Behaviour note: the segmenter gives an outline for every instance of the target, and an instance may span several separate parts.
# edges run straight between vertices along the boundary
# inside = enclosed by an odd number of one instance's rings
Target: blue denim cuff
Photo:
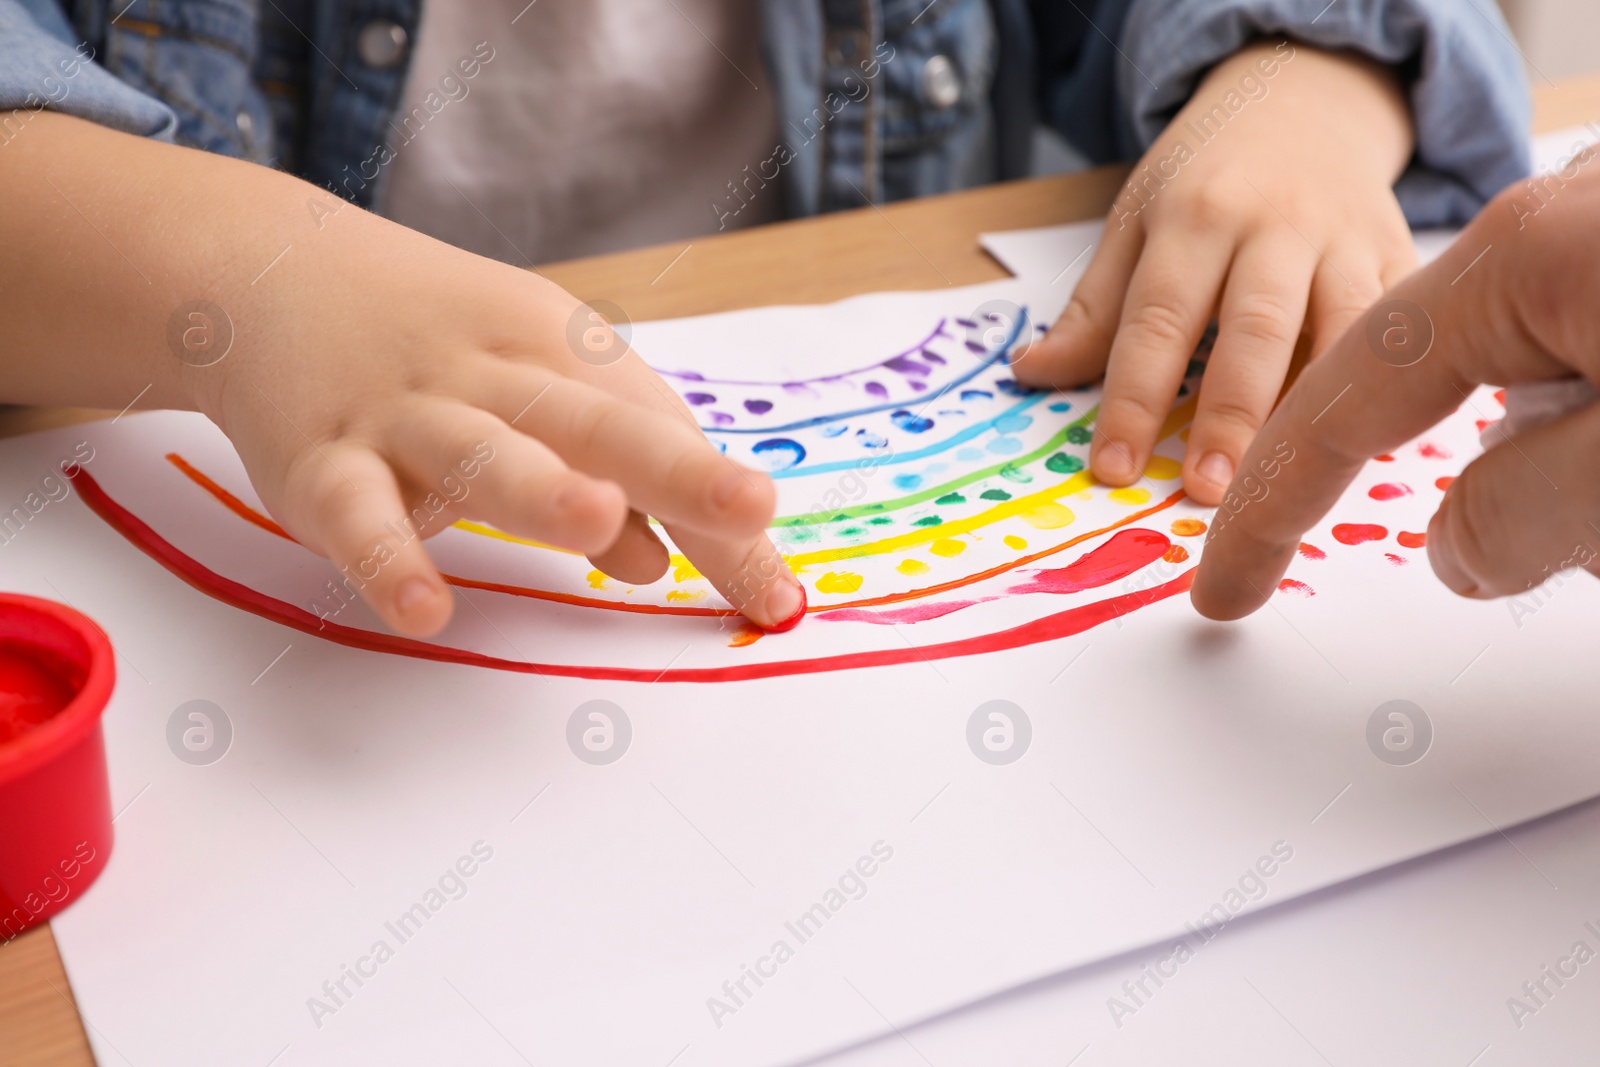
[[[71,28],[59,8],[47,0],[0,0],[0,112],[16,112],[0,116],[0,145],[21,133],[31,115],[47,108],[132,134],[171,141],[177,128],[177,117],[164,103],[129,86],[93,62],[90,48],[75,43]]]

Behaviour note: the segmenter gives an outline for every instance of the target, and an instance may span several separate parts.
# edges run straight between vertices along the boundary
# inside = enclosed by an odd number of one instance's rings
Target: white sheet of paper
[[[221,435],[192,415],[148,414],[0,444],[0,500],[19,500],[81,440],[97,450],[87,469],[106,492],[203,567],[305,612],[311,632],[253,616],[181,582],[75,500],[47,504],[0,552],[6,586],[70,601],[105,625],[120,653],[121,682],[106,721],[120,840],[106,875],[54,925],[101,1062],[334,1064],[357,1061],[776,1063],[839,1046],[1024,982],[1164,939],[1196,920],[1276,841],[1296,850],[1272,881],[1279,901],[1600,793],[1579,674],[1596,592],[1571,582],[1518,609],[1451,598],[1397,535],[1423,529],[1443,478],[1474,454],[1477,419],[1499,416],[1487,391],[1426,442],[1372,467],[1309,540],[1325,553],[1290,572],[1315,594],[1287,592],[1243,626],[1208,625],[1175,595],[1071,636],[966,656],[940,648],[1171,582],[1198,554],[1199,538],[1173,532],[1172,520],[1204,516],[1181,501],[1021,568],[1004,565],[1163,502],[1171,479],[1144,482],[1149,499],[1116,500],[1095,486],[1009,512],[1007,502],[1069,482],[1072,441],[1043,450],[1026,484],[998,472],[961,487],[962,502],[899,505],[887,537],[828,525],[823,542],[785,545],[791,555],[903,538],[891,547],[806,564],[814,605],[957,583],[971,605],[921,622],[809,621],[796,632],[736,647],[722,617],[621,613],[467,586],[440,655],[478,654],[494,665],[449,664],[331,643],[316,616],[358,645],[379,628],[360,603],[316,606],[334,571],[282,537],[242,519],[165,456],[174,451],[249,508],[260,509]],[[634,344],[654,366],[706,378],[805,384],[818,394],[672,379],[682,391],[724,392],[697,406],[713,430],[771,429],[840,410],[824,383],[884,409],[844,420],[860,454],[814,427],[784,433],[812,462],[848,465],[779,479],[784,514],[830,509],[860,455],[884,456],[858,500],[900,499],[1035,452],[1094,405],[1089,392],[988,415],[1003,369],[976,367],[989,397],[919,408],[910,381],[947,383],[975,368],[964,331],[990,332],[978,309],[1025,305],[1033,322],[1052,318],[1066,292],[1038,279],[932,294],[882,294],[811,309],[767,309],[637,327]],[[570,557],[453,529],[435,542],[446,568],[468,580],[665,608],[700,607],[694,575],[644,590],[594,585]],[[1071,593],[1002,594],[1099,547],[1136,525],[1189,553]],[[215,701],[233,725],[229,752],[208,767],[181,762],[167,746],[169,719],[194,698]],[[1435,737],[1421,762],[1392,767],[1368,749],[1369,718],[1395,698],[1424,707]],[[991,700],[1013,701],[1031,721],[1032,741],[1017,762],[995,767],[968,746],[969,719]],[[632,740],[616,763],[591,766],[568,743],[570,719],[592,699],[625,709]],[[850,670],[781,674],[788,661],[866,652],[906,661]],[[932,342],[925,372],[851,374],[930,347],[931,322],[974,322]],[[515,672],[529,662],[586,672],[623,667],[660,679],[614,680]],[[768,434],[720,434],[742,458],[794,459],[789,447],[753,450]],[[765,663],[772,678],[704,683],[687,672]],[[1345,546],[1332,538],[1333,523],[1383,524],[1383,539]],[[419,903],[426,914],[403,941],[391,926]],[[1378,482],[1412,489],[1391,501],[1367,495]],[[473,877],[444,877],[463,856]]]
[[[818,1067],[954,1067],[998,1063],[1014,1067],[1113,1067],[1173,1063],[1221,1067],[1245,1063],[1316,1067],[1333,1064],[1425,1063],[1535,1065],[1588,1063],[1600,1033],[1600,984],[1594,973],[1600,945],[1600,804],[1589,802],[1501,835],[1494,835],[1264,911],[1225,928],[1209,942],[1188,934],[1184,953],[1172,942],[1083,968],[816,1062]]]

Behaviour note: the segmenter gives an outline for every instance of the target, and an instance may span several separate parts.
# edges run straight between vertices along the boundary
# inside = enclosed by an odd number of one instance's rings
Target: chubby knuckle
[[[1251,407],[1237,398],[1225,397],[1211,400],[1205,404],[1201,414],[1211,436],[1248,444],[1264,423],[1265,413]]]
[[[1241,199],[1237,192],[1226,188],[1221,182],[1209,181],[1184,192],[1175,201],[1174,205],[1188,226],[1206,232],[1213,232],[1227,228],[1235,222],[1239,216]]]
[[[1150,397],[1140,393],[1119,393],[1106,396],[1102,403],[1104,411],[1103,424],[1126,427],[1135,426],[1147,426],[1165,417],[1166,409]]]
[[[1162,295],[1148,300],[1133,311],[1128,325],[1144,342],[1164,346],[1183,346],[1189,341],[1192,330],[1191,317],[1186,309],[1172,296]]]
[[[1236,338],[1259,344],[1287,344],[1298,334],[1300,324],[1295,310],[1281,294],[1269,292],[1253,292],[1240,299],[1228,319],[1228,326]]]

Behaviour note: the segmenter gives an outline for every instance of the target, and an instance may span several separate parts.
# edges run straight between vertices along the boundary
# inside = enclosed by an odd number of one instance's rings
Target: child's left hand
[[[1275,404],[1303,326],[1310,331],[1312,356],[1324,351],[1376,298],[1416,266],[1412,238],[1391,186],[1411,156],[1413,140],[1408,107],[1392,71],[1367,59],[1274,40],[1248,46],[1214,68],[1130,175],[1110,213],[1103,241],[1058,323],[1014,367],[1019,381],[1034,386],[1075,386],[1105,375],[1104,395],[1091,451],[1091,470],[1104,483],[1121,486],[1140,479],[1194,350],[1214,316],[1220,328],[1202,385],[1184,464],[1183,487],[1198,503],[1218,504],[1243,454]]]

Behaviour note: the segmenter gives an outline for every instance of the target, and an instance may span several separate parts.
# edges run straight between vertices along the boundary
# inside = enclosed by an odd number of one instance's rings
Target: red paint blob
[[[1453,457],[1453,453],[1446,449],[1431,443],[1424,442],[1419,448],[1419,452],[1423,457],[1433,459],[1449,459]]]
[[[1326,555],[1325,551],[1309,543],[1301,542],[1298,550],[1301,556],[1309,560],[1322,560],[1326,559]]]
[[[1308,598],[1315,595],[1314,589],[1305,583],[1292,579],[1284,578],[1278,584],[1277,589],[1281,592],[1290,593]]]
[[[1375,460],[1381,462],[1393,462],[1395,458],[1392,454],[1382,454],[1374,457]]]
[[[71,702],[75,692],[61,666],[50,663],[44,650],[26,645],[0,644],[0,745],[8,744],[52,718]]]
[[[1009,588],[1008,593],[1075,593],[1123,578],[1163,557],[1172,543],[1164,534],[1143,528],[1133,528],[1120,531],[1105,543],[1063,567],[1038,570],[1030,581]]]
[[[1353,546],[1370,541],[1379,541],[1388,537],[1388,531],[1384,526],[1372,524],[1347,524],[1336,524],[1332,530],[1333,537],[1342,544]]]
[[[1385,557],[1393,566],[1404,566],[1410,561],[1406,558],[1393,553],[1386,553]]]
[[[1416,549],[1426,547],[1426,533],[1417,533],[1402,531],[1396,535],[1397,542],[1403,547]]]
[[[807,609],[807,598],[804,587],[796,583],[801,593],[801,600],[799,605],[789,617],[765,629],[770,633],[783,633],[794,629],[806,615]]]
[[[1447,490],[1452,483],[1456,480],[1454,476],[1441,476],[1435,480],[1436,487],[1442,491]]]
[[[1368,492],[1368,496],[1375,500],[1386,501],[1397,499],[1412,494],[1412,490],[1406,485],[1399,483],[1381,483],[1371,487]]]
[[[1497,402],[1504,408],[1506,401],[1506,390],[1502,388],[1494,391],[1493,395]]]
[[[1475,419],[1475,425],[1476,431],[1481,434],[1488,426],[1492,424],[1491,420],[1479,419]]]

